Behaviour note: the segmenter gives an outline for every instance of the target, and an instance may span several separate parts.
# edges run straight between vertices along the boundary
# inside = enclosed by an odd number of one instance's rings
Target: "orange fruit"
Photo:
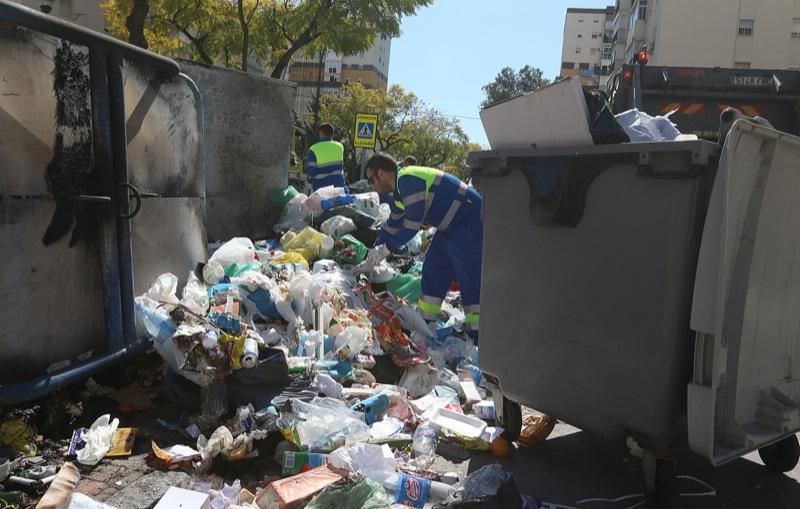
[[[509,456],[513,450],[512,446],[506,439],[502,437],[497,437],[490,445],[490,450],[492,454],[496,457],[500,458],[504,458]]]

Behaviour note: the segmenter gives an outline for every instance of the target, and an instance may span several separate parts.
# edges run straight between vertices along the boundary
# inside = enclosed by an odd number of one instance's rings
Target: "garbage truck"
[[[719,121],[721,113],[731,106],[747,116],[765,118],[778,130],[800,136],[800,70],[737,69],[723,68],[701,68],[654,66],[635,63],[625,65],[610,77],[608,89],[609,97],[615,113],[637,108],[653,116],[671,114],[670,119],[675,122],[682,133],[696,135],[701,138],[717,141],[719,136]]]
[[[494,389],[496,410],[512,439],[520,430],[522,404],[622,444],[633,440],[643,449],[644,489],[652,507],[671,507],[674,449],[684,445],[718,466],[757,449],[768,469],[789,471],[799,462],[800,448],[795,434],[800,428],[800,314],[800,257],[800,210],[797,190],[800,186],[800,138],[747,119],[734,122],[723,147],[705,140],[477,151],[468,156],[474,184],[483,197],[484,241],[481,306],[481,370]]]

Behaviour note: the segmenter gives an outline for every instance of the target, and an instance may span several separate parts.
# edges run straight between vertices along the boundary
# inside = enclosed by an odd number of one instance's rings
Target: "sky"
[[[478,115],[479,106],[484,97],[481,87],[491,81],[503,67],[510,66],[516,70],[529,64],[542,69],[545,77],[551,80],[559,74],[564,22],[567,7],[602,8],[614,4],[614,0],[434,0],[432,6],[419,10],[416,16],[405,18],[402,23],[402,35],[392,41],[389,74],[389,84],[398,84],[413,92],[429,105],[449,115],[457,116],[472,141],[489,147]]]

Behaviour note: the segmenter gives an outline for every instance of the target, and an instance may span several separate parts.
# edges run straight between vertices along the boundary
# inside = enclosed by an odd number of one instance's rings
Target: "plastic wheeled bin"
[[[716,465],[775,442],[782,451],[761,456],[778,471],[796,463],[800,392],[798,357],[800,319],[781,303],[787,317],[758,309],[764,282],[746,276],[755,271],[773,284],[768,298],[798,305],[800,282],[790,290],[777,288],[780,278],[767,277],[764,263],[774,263],[792,274],[789,253],[800,243],[758,223],[769,203],[756,197],[766,175],[781,174],[774,190],[782,209],[769,216],[784,228],[799,222],[800,169],[787,163],[800,156],[795,138],[742,120],[731,130],[719,171],[720,146],[704,141],[662,142],[564,148],[475,152],[468,157],[474,184],[483,197],[484,245],[481,304],[481,369],[495,389],[495,398],[504,425],[515,435],[519,430],[519,404],[530,406],[583,429],[613,439],[635,438],[644,450],[645,487],[648,494],[663,493],[671,476],[670,447],[686,443]],[[737,342],[744,329],[760,327],[770,336],[755,350],[753,340],[740,348]],[[785,244],[779,256],[768,248],[777,242]],[[755,259],[752,239],[766,253]],[[757,319],[783,319],[769,328]]]

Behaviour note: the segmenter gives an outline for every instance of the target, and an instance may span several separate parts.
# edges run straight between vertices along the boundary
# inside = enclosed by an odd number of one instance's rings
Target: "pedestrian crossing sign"
[[[373,114],[367,114],[359,113],[356,115],[355,126],[354,147],[359,148],[363,148],[374,149],[376,141],[377,115]]]

